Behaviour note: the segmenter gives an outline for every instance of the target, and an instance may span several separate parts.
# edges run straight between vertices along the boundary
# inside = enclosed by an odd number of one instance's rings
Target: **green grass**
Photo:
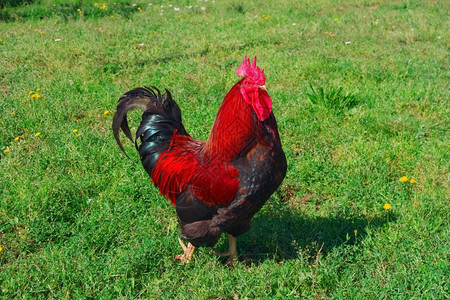
[[[445,1],[247,1],[158,1],[136,2],[121,1],[107,2],[107,10],[94,5],[95,1],[12,1],[0,10],[0,151],[0,298],[112,298],[243,299],[248,298],[449,299],[449,184],[448,7]],[[122,155],[112,136],[111,123],[117,99],[126,91],[143,84],[169,88],[182,110],[184,124],[192,136],[206,140],[222,98],[238,79],[234,73],[245,55],[258,55],[258,64],[264,68],[289,166],[285,182],[255,217],[252,230],[238,238],[239,265],[232,271],[208,249],[199,249],[190,265],[182,265],[173,257],[180,252],[175,211],[152,185],[131,142],[124,145],[131,158]],[[325,95],[311,99],[311,86]],[[224,249],[227,243],[223,237],[217,247]],[[135,128],[139,119],[139,113],[133,114]],[[383,204],[391,203],[391,210],[384,211]],[[398,181],[403,176],[409,177],[407,182]]]
[[[311,92],[306,94],[313,104],[321,105],[337,113],[342,113],[342,111],[353,107],[357,105],[357,101],[355,95],[350,93],[344,94],[342,87],[337,88],[333,88],[327,92],[322,86],[316,89],[310,84]]]

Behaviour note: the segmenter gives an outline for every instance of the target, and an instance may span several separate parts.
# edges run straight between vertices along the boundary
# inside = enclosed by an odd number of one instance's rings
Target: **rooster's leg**
[[[176,257],[175,258],[179,260],[183,263],[189,263],[191,259],[196,247],[194,246],[189,242],[187,247],[179,237],[178,240],[183,249],[184,253],[180,255],[176,255]]]
[[[227,234],[229,246],[227,251],[225,252],[219,252],[213,248],[212,249],[214,253],[220,256],[227,256],[229,257],[226,263],[226,265],[232,265],[237,259],[237,241],[236,237],[232,236],[231,234]]]

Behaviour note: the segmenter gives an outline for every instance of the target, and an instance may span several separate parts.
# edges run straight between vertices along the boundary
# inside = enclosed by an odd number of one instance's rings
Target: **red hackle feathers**
[[[211,130],[205,149],[208,155],[212,155],[219,156],[226,163],[230,163],[232,159],[237,157],[249,147],[253,146],[253,142],[260,139],[261,135],[257,126],[253,126],[256,119],[253,119],[252,107],[245,102],[240,91],[241,80],[229,91],[222,103]]]
[[[160,192],[170,199],[172,204],[175,205],[176,200],[180,193],[186,190],[190,192],[197,198],[208,205],[227,205],[232,201],[238,189],[239,182],[237,169],[221,161],[218,156],[213,156],[209,158],[201,157],[202,150],[204,146],[204,142],[184,135],[178,135],[175,133],[169,147],[159,158],[155,168],[152,174],[152,182],[159,188]]]
[[[241,77],[245,77],[246,76],[251,77],[254,81],[260,85],[264,85],[265,83],[265,79],[264,70],[259,68],[256,64],[256,55],[252,64],[250,63],[250,59],[245,56],[243,61],[240,67],[238,68],[236,72],[237,76]]]

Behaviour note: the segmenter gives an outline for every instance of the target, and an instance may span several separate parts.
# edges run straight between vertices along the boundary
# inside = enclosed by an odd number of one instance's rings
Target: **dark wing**
[[[237,236],[247,231],[250,227],[250,220],[261,208],[279,186],[284,178],[287,166],[284,153],[281,148],[276,145],[267,145],[262,143],[258,143],[245,158],[238,160],[235,165],[238,169],[240,174],[240,189],[234,201],[229,206],[218,211],[221,216],[221,221],[220,226],[222,230],[235,236]]]

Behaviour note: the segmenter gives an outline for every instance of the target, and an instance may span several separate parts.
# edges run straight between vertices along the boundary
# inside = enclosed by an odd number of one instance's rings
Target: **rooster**
[[[264,71],[257,66],[255,57],[252,64],[246,56],[237,70],[237,76],[242,77],[230,90],[221,104],[207,141],[202,141],[191,137],[183,127],[180,109],[167,89],[162,93],[156,88],[136,88],[124,94],[118,101],[112,125],[114,136],[121,150],[126,154],[119,137],[119,128],[134,143],[139,153],[142,164],[161,194],[165,195],[175,207],[181,229],[181,237],[188,242],[187,247],[179,237],[178,239],[185,253],[175,257],[183,262],[189,262],[196,247],[203,246],[213,247],[218,241],[222,233],[226,233],[228,238],[228,251],[216,254],[228,257],[228,262],[232,264],[237,258],[236,237],[249,230],[251,219],[280,185],[285,176],[287,167],[286,159],[282,148],[275,118],[272,112],[272,101],[266,89]],[[135,141],[130,131],[127,119],[127,112],[139,106],[144,109],[141,123],[137,130]]]

